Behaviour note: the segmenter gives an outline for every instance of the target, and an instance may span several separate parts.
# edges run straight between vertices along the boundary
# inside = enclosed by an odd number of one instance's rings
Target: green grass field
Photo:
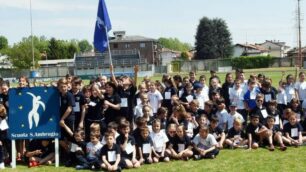
[[[261,148],[257,150],[231,150],[225,149],[221,151],[217,158],[212,160],[208,159],[196,161],[192,160],[186,161],[172,161],[168,163],[161,163],[141,166],[139,169],[124,170],[124,171],[137,172],[168,172],[188,171],[192,172],[197,171],[202,172],[206,171],[221,172],[238,172],[242,171],[255,172],[271,172],[269,171],[278,172],[299,172],[306,171],[306,165],[305,161],[306,157],[306,145],[298,148],[288,148],[286,151],[282,152],[278,150],[271,152],[266,149]],[[12,169],[8,168],[3,171],[17,172],[21,171],[42,172],[50,172],[57,171],[66,172],[75,171],[75,168],[68,168],[62,167],[56,168],[52,166],[44,166],[32,168],[29,168],[25,166],[18,165],[16,169]]]

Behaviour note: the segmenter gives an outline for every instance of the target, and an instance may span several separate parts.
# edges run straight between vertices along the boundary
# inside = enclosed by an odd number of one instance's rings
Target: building
[[[144,59],[146,60],[148,64],[156,64],[157,58],[158,60],[157,53],[157,47],[158,43],[156,39],[149,38],[141,36],[127,36],[125,31],[117,31],[113,32],[114,36],[110,40],[110,49],[113,51],[118,51],[122,52],[127,51],[133,51],[138,53],[140,59]]]
[[[245,44],[237,44],[234,46],[234,50],[233,57],[248,56],[267,56],[269,53],[269,51],[265,48],[259,45]]]
[[[180,51],[176,51],[166,48],[161,48],[158,52],[158,57],[159,55],[157,63],[158,64],[162,66],[165,66],[171,63],[171,61],[175,60],[181,56],[181,52]]]
[[[287,52],[288,57],[294,59],[295,61],[295,65],[299,66],[300,60],[298,58],[298,52],[299,54],[298,48],[294,48],[290,50]],[[304,67],[306,67],[305,60],[306,62],[306,47],[302,47],[301,49],[302,55],[302,60],[304,64]]]
[[[0,68],[5,69],[9,69],[13,68],[13,66],[8,57],[9,56],[3,55],[0,54]]]
[[[267,40],[263,43],[257,44],[255,45],[259,45],[269,50],[269,55],[273,57],[277,57],[282,58],[287,56],[287,52],[289,51],[290,47],[285,45],[287,44],[284,42],[268,40]]]

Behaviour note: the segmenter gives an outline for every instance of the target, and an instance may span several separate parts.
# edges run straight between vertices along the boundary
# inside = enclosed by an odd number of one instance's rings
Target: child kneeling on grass
[[[40,165],[50,165],[55,159],[54,142],[53,144],[51,140],[32,140],[29,144],[26,154],[25,154],[29,161],[29,167],[34,167]]]
[[[208,126],[201,126],[199,132],[199,134],[195,136],[192,142],[193,142],[195,153],[195,159],[210,158],[214,158],[218,155],[219,151],[220,150],[216,149],[217,144],[218,144],[215,138],[212,134],[209,134],[209,130]]]

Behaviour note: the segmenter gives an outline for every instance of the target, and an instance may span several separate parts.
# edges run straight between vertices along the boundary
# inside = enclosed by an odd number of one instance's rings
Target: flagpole
[[[107,28],[108,27],[104,26],[106,34],[107,42],[108,46],[109,58],[109,62],[111,66],[113,65],[112,60],[112,56],[110,48],[109,38]]]

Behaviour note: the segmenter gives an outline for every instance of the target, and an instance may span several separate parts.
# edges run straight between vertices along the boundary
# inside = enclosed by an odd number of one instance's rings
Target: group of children
[[[298,79],[290,74],[279,82],[279,88],[273,88],[271,78],[266,77],[262,74],[253,75],[246,79],[243,70],[237,69],[235,74],[227,73],[223,85],[215,72],[211,70],[211,76],[207,80],[205,75],[201,75],[197,81],[195,72],[190,72],[189,76],[183,77],[176,75],[172,77],[165,74],[160,81],[151,81],[149,77],[145,77],[136,87],[138,67],[136,65],[134,80],[128,76],[114,77],[112,65],[110,69],[111,75],[110,80],[105,76],[100,76],[85,86],[79,77],[69,75],[50,85],[58,88],[60,95],[60,124],[62,131],[60,142],[61,162],[66,165],[78,169],[103,169],[109,171],[119,171],[125,168],[137,168],[144,164],[157,163],[161,161],[167,162],[174,159],[187,161],[192,158],[196,160],[205,158],[212,159],[216,157],[221,149],[226,148],[234,149],[238,148],[253,149],[264,147],[271,151],[275,151],[275,145],[279,146],[280,150],[285,151],[288,146],[301,146],[306,140],[304,129],[306,125],[304,110],[306,106],[306,84],[304,71],[299,73]],[[44,164],[51,164],[54,160],[54,143],[50,140],[34,140],[30,141],[20,140],[16,147],[18,153],[16,157],[27,162],[32,167]],[[1,80],[0,89],[0,125],[7,120],[9,108],[8,97],[9,83]],[[10,143],[6,135],[8,127],[0,127],[0,168],[4,168],[4,162],[9,162]],[[25,77],[19,77],[19,87],[28,87],[32,86]],[[35,83],[34,87],[40,85]]]

